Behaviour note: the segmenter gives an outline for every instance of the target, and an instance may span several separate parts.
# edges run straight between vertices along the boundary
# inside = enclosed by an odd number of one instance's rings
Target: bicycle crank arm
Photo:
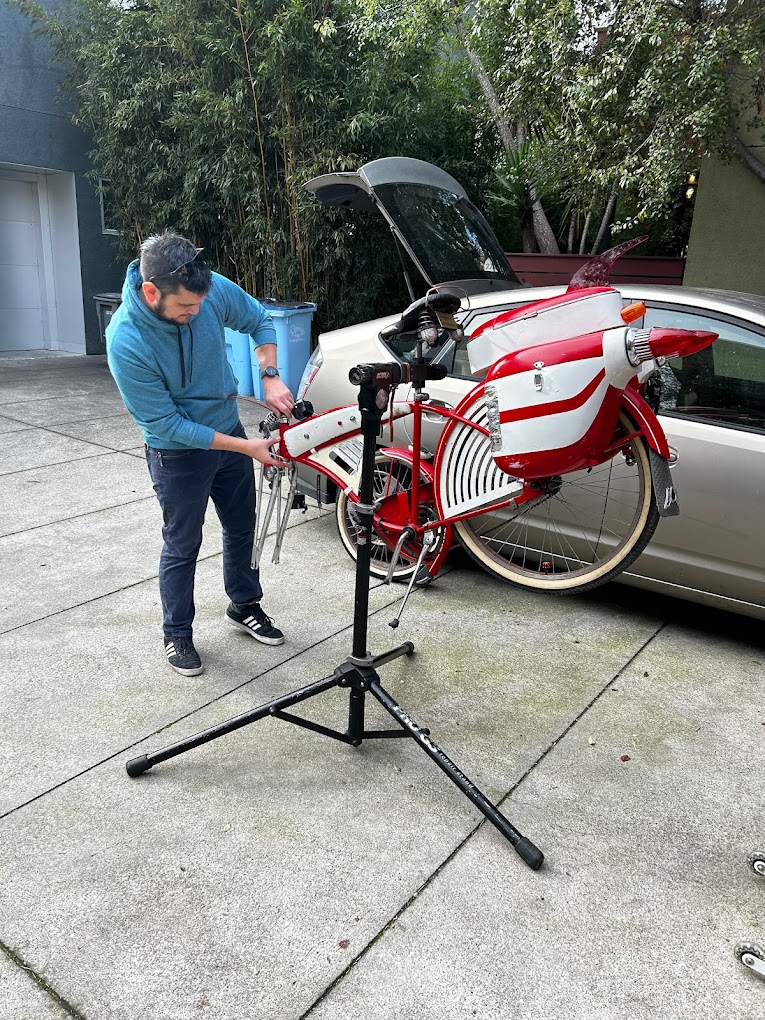
[[[394,549],[391,561],[385,579],[384,583],[388,585],[392,583],[393,574],[398,563],[403,546],[405,541],[415,539],[415,531],[410,527],[405,527],[400,536]]]
[[[400,620],[409,597],[418,577],[425,556],[435,544],[437,540],[437,536],[435,532],[427,531],[423,535],[423,544],[408,585],[397,615],[388,624],[391,628],[395,629],[399,626]]]

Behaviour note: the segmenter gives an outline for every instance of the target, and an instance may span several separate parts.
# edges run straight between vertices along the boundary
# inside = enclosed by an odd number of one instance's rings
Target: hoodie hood
[[[144,318],[147,327],[156,330],[166,329],[168,339],[172,337],[176,340],[181,373],[181,384],[184,388],[187,383],[191,384],[193,377],[193,364],[194,338],[192,324],[193,319],[187,324],[182,325],[164,320],[158,316],[147,306],[142,297],[141,288],[143,281],[140,270],[139,260],[134,260],[129,266],[123,286],[122,293],[123,303],[130,305],[133,314]],[[189,364],[187,373],[186,359],[182,329],[188,329]]]

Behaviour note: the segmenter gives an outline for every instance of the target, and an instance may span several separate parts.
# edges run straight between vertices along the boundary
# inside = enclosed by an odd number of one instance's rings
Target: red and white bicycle
[[[467,346],[472,372],[482,378],[454,410],[427,402],[426,381],[444,376],[445,368],[428,362],[427,351],[449,339],[463,338],[456,318],[463,292],[444,285],[408,307],[397,322],[383,330],[383,339],[411,333],[415,342],[413,362],[393,364],[397,381],[413,383],[413,400],[396,401],[393,393],[382,424],[388,441],[376,455],[374,485],[372,575],[423,584],[438,575],[456,535],[469,554],[492,575],[523,587],[561,592],[585,591],[612,579],[638,556],[650,539],[661,516],[677,514],[678,505],[669,470],[669,446],[660,424],[645,395],[647,382],[664,359],[690,355],[716,340],[712,332],[656,328],[641,331],[629,324],[644,313],[642,305],[623,307],[620,294],[608,284],[611,265],[638,240],[625,243],[587,263],[576,273],[565,295],[523,306],[488,321],[471,336]],[[292,506],[299,464],[323,473],[337,486],[336,519],[344,546],[354,556],[361,529],[357,512],[361,452],[359,408],[349,405],[292,423],[270,416],[261,426],[264,435],[279,431],[279,451],[289,466],[263,472],[272,487],[268,505],[261,511],[255,558],[260,558],[275,506],[282,507],[282,482],[288,481],[285,507]],[[443,416],[445,424],[432,459],[420,451],[422,414]],[[396,420],[412,414],[411,445],[395,446]],[[287,510],[278,510],[275,561],[285,533]]]

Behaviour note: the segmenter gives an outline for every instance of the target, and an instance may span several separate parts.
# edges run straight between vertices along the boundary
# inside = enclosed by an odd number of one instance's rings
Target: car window
[[[491,227],[477,208],[469,201],[441,188],[422,183],[397,182],[375,185],[375,196],[395,223],[431,282],[483,279],[498,279],[521,286]]]
[[[709,347],[688,357],[669,361],[661,369],[662,388],[660,412],[765,431],[765,336],[754,329],[723,319],[686,310],[648,307],[644,323],[646,328],[661,326],[691,329],[710,330],[719,333],[719,339]]]

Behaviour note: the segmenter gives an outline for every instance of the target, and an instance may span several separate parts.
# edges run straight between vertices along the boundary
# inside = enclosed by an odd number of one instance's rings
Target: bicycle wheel
[[[376,510],[373,520],[370,571],[375,578],[386,578],[400,532],[387,528],[386,523],[403,524],[409,509],[408,494],[411,488],[412,467],[408,460],[386,453],[378,453],[375,458],[373,482],[373,500]],[[363,528],[353,515],[354,504],[344,492],[338,492],[336,504],[336,521],[341,542],[354,561],[357,554],[357,539]],[[407,582],[413,572],[423,544],[417,539],[403,544],[392,580]],[[428,498],[432,480],[421,470],[421,483],[424,487],[419,512],[420,524],[436,518],[433,500]],[[423,562],[428,563],[441,551],[447,530],[441,527],[431,550]]]
[[[627,440],[637,429],[624,410],[620,413],[615,439],[625,437],[625,445],[610,461],[586,470],[544,480],[538,501],[487,513],[453,524],[464,548],[488,573],[524,588],[562,592],[580,592],[592,589],[614,578],[639,556],[651,538],[660,519],[653,496],[647,442],[640,436]],[[455,428],[471,435],[469,446],[471,470],[490,490],[494,477],[503,475],[493,462],[488,438],[464,425]],[[464,415],[484,425],[485,411],[479,399]],[[506,486],[507,475],[495,479]]]

